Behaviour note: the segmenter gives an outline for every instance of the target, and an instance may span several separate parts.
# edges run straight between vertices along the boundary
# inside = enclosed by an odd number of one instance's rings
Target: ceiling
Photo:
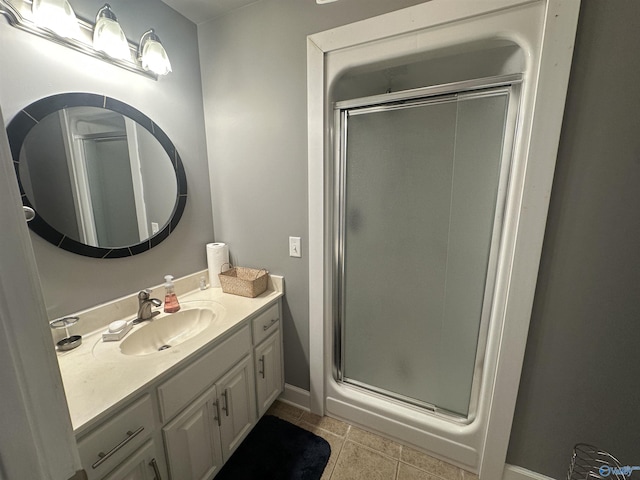
[[[197,24],[204,23],[214,18],[222,15],[232,10],[254,3],[260,0],[161,0],[190,20]]]

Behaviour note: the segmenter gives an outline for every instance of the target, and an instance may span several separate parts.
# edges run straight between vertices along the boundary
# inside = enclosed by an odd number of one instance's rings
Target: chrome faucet
[[[156,298],[150,298],[151,291],[149,288],[144,290],[140,291],[138,295],[139,307],[137,315],[137,318],[133,320],[132,324],[137,324],[146,321],[150,320],[157,315],[160,314],[160,311],[151,311],[152,306],[158,307],[162,305],[162,301]]]

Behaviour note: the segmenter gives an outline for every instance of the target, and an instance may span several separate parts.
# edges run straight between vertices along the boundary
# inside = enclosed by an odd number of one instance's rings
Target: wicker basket
[[[253,298],[263,293],[266,289],[269,274],[267,270],[263,269],[257,269],[241,267],[234,267],[230,264],[223,264],[223,269],[225,265],[229,265],[229,269],[220,273],[219,278],[223,292],[236,295]]]

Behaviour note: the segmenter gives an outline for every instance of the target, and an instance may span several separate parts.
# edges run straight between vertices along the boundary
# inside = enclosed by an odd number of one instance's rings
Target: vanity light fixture
[[[11,26],[100,60],[155,80],[160,76],[171,72],[171,66],[164,48],[152,29],[142,36],[141,43],[146,40],[147,47],[128,41],[119,24],[115,15],[108,4],[99,9],[94,23],[76,16],[68,0],[0,0],[0,16],[5,16]]]
[[[93,35],[93,45],[95,50],[103,52],[113,58],[124,60],[131,60],[131,52],[129,48],[129,43],[116,17],[109,4],[106,4],[98,10]]]
[[[143,34],[139,43],[138,58],[143,69],[154,73],[158,75],[165,75],[172,71],[171,64],[167,54],[159,38],[152,28]]]
[[[80,30],[77,18],[71,6],[67,0],[33,0],[32,6],[33,20],[35,24],[42,28],[48,29],[61,37],[79,39],[80,35]]]

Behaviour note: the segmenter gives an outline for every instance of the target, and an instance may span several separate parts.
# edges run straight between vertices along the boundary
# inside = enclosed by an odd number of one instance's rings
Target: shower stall
[[[579,3],[556,0],[493,0],[486,2],[433,1],[310,36],[307,41],[309,228],[309,325],[310,387],[307,401],[312,412],[346,420],[448,461],[489,480],[502,480],[526,343],[569,74]],[[293,401],[304,401],[303,393],[292,390]]]
[[[339,127],[335,172],[335,309],[335,380],[464,421],[474,417],[477,395],[471,395],[480,373],[493,291],[519,95],[520,75],[467,81],[339,102],[335,106],[336,123]]]

